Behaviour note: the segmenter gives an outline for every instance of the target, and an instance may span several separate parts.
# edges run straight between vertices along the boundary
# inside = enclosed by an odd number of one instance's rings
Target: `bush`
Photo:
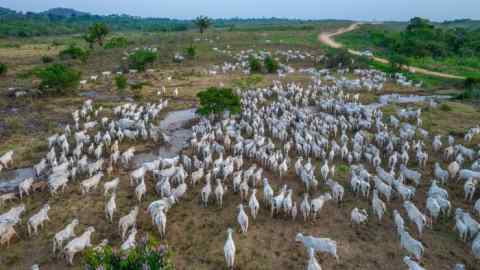
[[[266,69],[268,73],[276,73],[278,69],[279,66],[277,61],[270,56],[267,56],[264,60],[264,64]]]
[[[192,45],[190,45],[190,46],[186,48],[185,53],[189,59],[194,59],[196,56],[196,48]]]
[[[446,103],[442,103],[439,107],[440,110],[445,111],[452,111],[452,107]]]
[[[134,69],[136,69],[140,71],[144,71],[146,67],[147,64],[151,64],[156,60],[158,56],[157,53],[152,52],[148,50],[138,50],[129,56],[129,68]]]
[[[480,99],[480,89],[476,89],[468,88],[461,93],[455,96],[453,99],[460,100],[476,100]]]
[[[467,77],[464,83],[464,87],[467,89],[471,89],[480,86],[480,78],[473,77]]]
[[[41,80],[40,86],[39,86],[41,90],[55,94],[63,94],[67,90],[71,90],[78,86],[81,76],[80,72],[61,64],[53,64],[46,68],[35,71],[35,75]]]
[[[325,56],[323,60],[323,65],[324,63],[325,67],[330,69],[341,68],[350,67],[353,63],[354,62],[351,55],[350,54],[347,50],[343,49],[340,49],[336,50],[329,50]]]
[[[126,252],[122,251],[118,252],[108,245],[100,251],[95,251],[91,249],[87,251],[84,259],[85,263],[85,269],[90,270],[102,269],[109,270],[139,270],[143,269],[156,270],[174,270],[175,268],[173,264],[170,260],[171,254],[165,250],[162,246],[155,247],[152,243],[146,245],[140,244],[133,249]]]
[[[24,128],[24,123],[21,117],[9,116],[4,118],[5,124],[7,128],[8,131],[12,134],[16,134],[21,133],[21,132]]]
[[[128,83],[127,77],[123,75],[119,75],[115,77],[115,82],[117,87],[117,91],[120,96],[123,96],[127,87]]]
[[[6,64],[2,63],[0,63],[0,76],[4,75],[6,74],[8,70],[8,66]]]
[[[49,56],[42,56],[42,62],[45,63],[52,63],[54,61],[53,57]]]
[[[406,66],[410,63],[409,62],[408,58],[402,55],[394,53],[392,53],[389,57],[389,59],[392,71],[394,72],[398,72],[402,71],[402,67]]]
[[[60,59],[64,60],[73,59],[77,59],[83,61],[81,62],[85,62],[87,60],[88,56],[88,52],[85,50],[73,44],[74,45],[71,45],[66,49],[60,52],[59,55]]]
[[[104,46],[105,49],[122,48],[124,48],[128,46],[129,45],[129,41],[124,37],[114,37],[110,39]]]
[[[232,114],[236,114],[240,112],[241,108],[240,97],[233,93],[232,89],[228,88],[220,88],[212,87],[198,93],[197,96],[200,101],[200,108],[196,111],[202,115],[207,116],[213,113],[217,115],[226,111],[228,111]]]
[[[252,56],[252,57],[249,58],[249,62],[250,72],[253,73],[257,73],[261,72],[262,68],[261,62],[256,58]]]
[[[116,85],[118,89],[123,90],[127,88],[127,84],[128,85],[126,76],[122,75],[119,75],[115,77],[115,79]]]

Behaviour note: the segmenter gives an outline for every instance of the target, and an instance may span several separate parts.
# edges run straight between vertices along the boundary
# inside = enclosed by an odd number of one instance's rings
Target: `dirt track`
[[[354,23],[348,27],[339,29],[335,32],[331,33],[319,33],[319,41],[328,46],[334,48],[342,48],[343,44],[336,42],[333,37],[349,32],[356,30],[359,26],[364,23]],[[445,73],[437,72],[421,68],[410,66],[403,66],[402,68],[410,72],[414,73],[418,73],[437,77],[453,79],[467,79],[464,77]],[[373,60],[384,64],[388,64],[390,62],[386,59],[377,57],[373,57]],[[356,50],[348,49],[349,53],[356,55],[361,55],[362,53]]]

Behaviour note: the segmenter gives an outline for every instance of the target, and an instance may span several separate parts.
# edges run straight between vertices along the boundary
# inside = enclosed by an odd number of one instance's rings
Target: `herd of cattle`
[[[336,79],[329,75],[317,75],[310,86],[306,87],[293,83],[274,82],[272,87],[243,91],[241,98],[242,109],[239,115],[203,118],[192,127],[192,137],[188,148],[174,158],[159,158],[132,169],[136,149],[133,145],[122,152],[119,147],[127,141],[130,145],[150,140],[159,143],[168,143],[170,137],[155,123],[161,112],[168,107],[168,100],[144,104],[127,103],[114,108],[110,117],[103,116],[104,109],[87,100],[80,109],[72,113],[74,124],[65,126],[64,132],[48,138],[49,151],[34,167],[36,177],[24,179],[17,191],[0,195],[1,203],[11,208],[0,215],[0,243],[8,246],[21,227],[26,205],[15,201],[31,195],[38,187],[47,187],[52,197],[69,192],[68,186],[79,185],[83,194],[90,193],[102,183],[105,199],[105,218],[111,223],[116,223],[122,240],[121,250],[127,251],[135,247],[140,229],[136,223],[141,213],[138,203],[145,199],[146,192],[157,193],[158,199],[150,202],[147,211],[160,236],[166,236],[168,211],[173,211],[188,191],[194,192],[194,185],[202,185],[199,196],[205,208],[213,199],[221,207],[227,190],[238,194],[238,223],[241,233],[248,235],[249,219],[255,220],[261,208],[268,209],[272,218],[283,215],[296,220],[299,213],[304,221],[322,218],[321,211],[326,205],[342,201],[344,196],[355,195],[355,199],[369,201],[372,208],[351,207],[351,223],[365,227],[371,212],[379,223],[385,219],[385,212],[392,211],[400,246],[409,254],[402,259],[409,269],[420,270],[425,247],[420,239],[424,230],[432,227],[438,218],[453,219],[461,241],[470,241],[472,256],[480,259],[480,223],[475,219],[480,213],[480,200],[476,190],[480,175],[480,156],[478,146],[472,146],[472,141],[480,132],[480,127],[472,127],[462,138],[432,134],[422,127],[422,110],[415,108],[407,108],[387,117],[378,109],[359,103],[360,89],[381,90],[385,79],[381,73],[369,70],[357,70],[358,80]],[[52,238],[53,252],[60,251],[71,265],[75,255],[90,247],[100,249],[110,241],[106,239],[95,245],[90,241],[96,230],[92,225],[79,234],[74,230],[80,221],[72,215],[70,222]],[[322,269],[316,258],[317,253],[328,253],[339,262],[342,254],[337,254],[337,243],[334,239],[317,237],[299,232],[293,241],[302,242],[309,254],[307,270]],[[135,197],[127,214],[116,220],[117,211],[116,193],[122,179],[115,174],[120,170],[128,171],[130,184]],[[45,204],[26,220],[28,235],[32,237],[44,229],[44,223],[49,220],[50,205]],[[233,228],[227,228],[227,238],[224,247],[226,267],[234,268],[236,249]],[[453,208],[455,203],[449,195],[449,188],[452,184],[463,186],[466,201],[471,205],[471,209]],[[304,194],[299,202],[294,199],[294,185],[285,185],[276,190],[273,182],[288,175],[295,175],[294,180],[302,184]],[[0,156],[0,171],[11,168],[15,152],[10,151]],[[339,166],[349,167],[349,181],[337,180]],[[393,200],[402,201],[403,208],[395,209],[387,207]],[[429,185],[427,194],[418,195],[417,188]],[[153,181],[156,190],[147,190],[146,181]],[[324,185],[331,191],[321,194],[317,191]],[[464,269],[460,263],[454,269]],[[275,178],[268,179],[266,171]],[[250,215],[244,210],[248,207]]]

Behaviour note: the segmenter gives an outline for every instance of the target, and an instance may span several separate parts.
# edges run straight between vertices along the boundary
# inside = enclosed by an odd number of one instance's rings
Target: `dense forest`
[[[459,27],[444,27],[436,26],[425,19],[416,17],[411,19],[404,31],[397,32],[393,31],[370,31],[368,38],[378,47],[384,48],[402,55],[409,57],[423,57],[442,58],[451,56],[472,57],[480,54],[480,29],[470,29]],[[445,22],[443,26],[451,26],[454,22]],[[460,22],[457,22],[453,25],[456,25]]]
[[[184,31],[194,27],[193,20],[183,20],[164,18],[143,18],[126,15],[111,15],[105,16],[95,15],[70,9],[60,8],[51,9],[47,11],[38,13],[29,12],[25,13],[21,13],[8,9],[0,7],[0,37],[27,37],[48,35],[71,34],[82,33],[92,24],[98,22],[107,24],[112,31],[142,31],[146,32],[163,31]],[[316,23],[325,21],[283,19],[278,18],[245,19],[235,18],[230,19],[216,19],[212,20],[212,25],[217,28],[234,29],[240,29],[245,30],[263,28],[274,30],[303,29],[312,29]]]

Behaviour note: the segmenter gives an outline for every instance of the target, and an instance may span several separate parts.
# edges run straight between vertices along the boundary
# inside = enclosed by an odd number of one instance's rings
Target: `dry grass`
[[[341,261],[338,265],[333,258],[326,256],[319,257],[323,267],[327,269],[379,269],[388,265],[388,269],[404,269],[401,259],[406,253],[399,248],[399,241],[395,236],[391,216],[392,210],[402,208],[398,199],[388,205],[389,210],[385,219],[381,224],[377,223],[372,214],[367,225],[355,227],[350,227],[349,216],[353,206],[369,209],[369,202],[347,192],[343,203],[337,206],[333,201],[327,204],[316,221],[305,223],[299,219],[295,222],[282,217],[270,218],[268,209],[262,208],[256,222],[251,221],[249,232],[244,236],[239,233],[236,221],[237,211],[236,207],[240,202],[239,195],[229,192],[224,199],[224,208],[220,209],[212,202],[207,209],[200,205],[200,191],[202,184],[188,190],[188,195],[168,213],[167,238],[161,242],[172,248],[176,255],[174,259],[178,269],[220,269],[224,268],[223,255],[223,245],[225,238],[225,232],[228,227],[237,228],[234,237],[237,248],[237,269],[302,269],[307,257],[303,247],[293,241],[298,232],[333,238],[338,242]],[[62,259],[54,257],[51,253],[51,239],[54,233],[59,230],[74,217],[79,217],[81,224],[76,232],[81,232],[85,227],[93,225],[96,229],[92,243],[97,243],[107,237],[115,247],[121,243],[117,229],[118,219],[137,204],[125,173],[121,171],[121,185],[117,193],[117,204],[119,209],[112,224],[107,223],[104,214],[105,199],[100,189],[85,196],[81,195],[78,181],[70,185],[65,194],[52,197],[45,192],[36,194],[24,200],[27,206],[26,217],[30,216],[47,202],[51,205],[50,216],[51,220],[39,234],[31,239],[26,235],[25,224],[18,227],[19,239],[15,240],[11,247],[0,252],[1,269],[27,269],[32,263],[40,263],[42,269],[81,269],[79,256],[75,259],[75,267],[67,267]],[[452,229],[453,225],[451,221],[435,224],[434,231],[428,229],[421,240],[427,248],[424,261],[426,269],[450,269],[455,262],[463,262],[472,267],[475,265],[467,245],[458,239]],[[267,172],[267,176],[277,191],[284,183],[295,189],[294,198],[299,203],[302,189],[300,182],[291,172],[283,180]],[[138,226],[142,234],[147,232],[157,234],[147,213],[140,211]],[[425,172],[424,182],[418,190],[415,200],[416,205],[423,205],[425,200],[424,195],[429,185],[430,167]],[[463,195],[461,188],[449,185],[454,207],[467,207],[460,199]],[[146,209],[148,203],[158,198],[153,193],[153,180],[148,178],[148,196],[140,205],[142,210]],[[344,186],[348,186],[348,170],[341,170],[341,163],[337,163],[339,173],[336,177]],[[2,212],[13,205],[10,204],[3,208]],[[410,225],[411,232],[416,230]],[[317,163],[317,169],[321,166]]]

